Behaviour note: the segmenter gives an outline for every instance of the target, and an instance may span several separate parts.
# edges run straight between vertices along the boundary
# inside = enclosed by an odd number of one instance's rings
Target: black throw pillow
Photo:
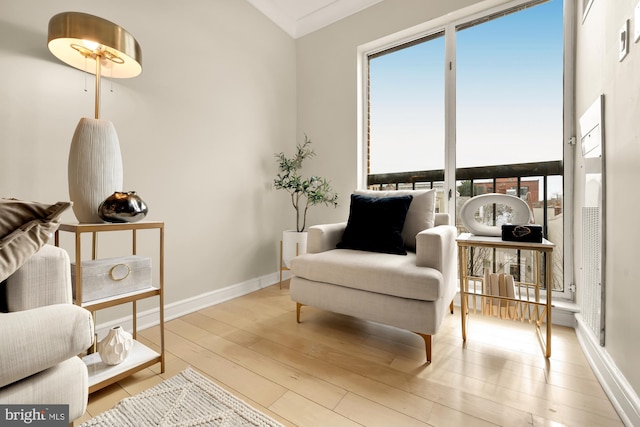
[[[349,218],[342,240],[336,247],[342,249],[352,249],[402,255],[407,254],[401,234],[409,207],[413,198],[412,195],[381,198],[352,194]]]

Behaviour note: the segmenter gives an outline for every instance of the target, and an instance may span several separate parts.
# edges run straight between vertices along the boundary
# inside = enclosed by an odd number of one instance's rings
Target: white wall
[[[123,26],[137,38],[143,50],[143,74],[135,79],[113,81],[113,94],[108,81],[104,79],[101,117],[111,120],[118,131],[124,163],[125,190],[136,190],[149,206],[148,220],[166,221],[166,304],[277,272],[278,243],[283,229],[291,226],[287,195],[271,190],[276,170],[274,152],[293,149],[296,141],[295,41],[247,2],[235,0],[191,0],[187,3],[164,0],[117,0],[106,2],[70,0],[28,0],[0,2],[0,196],[49,202],[68,200],[67,179],[67,157],[72,134],[80,117],[93,115],[93,76],[87,78],[88,93],[84,93],[85,74],[58,61],[46,48],[48,20],[58,12],[79,11],[97,15]],[[70,211],[64,221],[76,222]]]
[[[637,213],[640,209],[640,202],[634,190],[640,176],[637,162],[640,157],[640,78],[640,44],[631,41],[629,54],[623,62],[619,62],[617,51],[620,27],[630,18],[632,32],[634,26],[633,11],[638,0],[600,1],[595,0],[583,24],[580,16],[577,26],[577,47],[576,116],[580,117],[591,104],[602,93],[605,97],[605,107],[606,217],[606,339],[605,350],[637,394],[640,393],[640,370],[637,365],[640,358],[640,323],[637,315],[640,296],[638,261],[640,229],[635,226]],[[581,208],[580,192],[576,192],[576,208]],[[580,248],[581,242],[577,239],[576,248]],[[580,236],[580,230],[576,229],[576,236]],[[579,154],[576,165],[580,165]],[[576,220],[576,228],[581,223]]]

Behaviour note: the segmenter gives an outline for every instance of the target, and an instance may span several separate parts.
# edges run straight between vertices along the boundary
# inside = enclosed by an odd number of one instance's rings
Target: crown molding
[[[361,11],[384,0],[267,0],[246,0],[287,33],[294,38],[298,38],[323,28],[346,17]]]

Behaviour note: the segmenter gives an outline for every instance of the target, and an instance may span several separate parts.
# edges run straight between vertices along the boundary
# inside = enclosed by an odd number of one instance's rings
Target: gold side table
[[[74,233],[75,243],[75,304],[83,307],[92,312],[95,320],[96,311],[132,302],[132,316],[134,345],[131,352],[123,362],[117,365],[109,366],[102,363],[98,353],[89,353],[82,358],[88,368],[89,378],[89,393],[96,391],[120,380],[134,373],[157,363],[161,364],[161,373],[165,372],[164,306],[164,222],[154,222],[148,221],[132,223],[74,224],[61,224],[55,234],[55,245],[60,246],[60,232]],[[138,232],[142,230],[155,230],[159,232],[159,264],[158,268],[159,278],[158,285],[127,293],[90,301],[82,302],[82,234],[91,233],[91,259],[98,259],[98,234],[117,231],[131,231],[131,255],[137,255]],[[137,301],[155,296],[159,297],[160,354],[154,351],[136,340],[137,336]]]
[[[476,296],[485,299],[495,299],[508,305],[513,304],[521,307],[519,320],[527,320],[535,325],[538,339],[545,357],[551,357],[552,323],[552,255],[555,245],[549,241],[545,239],[540,243],[518,242],[504,241],[499,237],[483,236],[476,236],[469,233],[462,233],[457,239],[460,281],[462,336],[464,342],[467,337],[467,324],[469,316],[469,297],[474,298],[474,307]],[[470,248],[510,249],[530,251],[534,251],[534,284],[518,283],[534,290],[533,300],[529,300],[528,293],[526,299],[517,297],[513,298],[478,292],[475,288],[472,292],[469,288],[470,278],[468,268],[468,258],[467,254]],[[541,302],[540,295],[541,285],[540,281],[541,265],[540,256],[546,254],[544,277],[546,293],[546,300]],[[543,333],[542,323],[546,323],[546,329]],[[525,309],[528,309],[529,316],[525,316]]]

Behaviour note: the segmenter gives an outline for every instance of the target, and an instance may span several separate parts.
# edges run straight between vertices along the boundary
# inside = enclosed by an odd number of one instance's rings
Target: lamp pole
[[[95,56],[96,66],[96,70],[95,74],[96,78],[95,87],[95,119],[99,119],[100,99],[100,91],[101,69],[101,55],[97,52]]]

